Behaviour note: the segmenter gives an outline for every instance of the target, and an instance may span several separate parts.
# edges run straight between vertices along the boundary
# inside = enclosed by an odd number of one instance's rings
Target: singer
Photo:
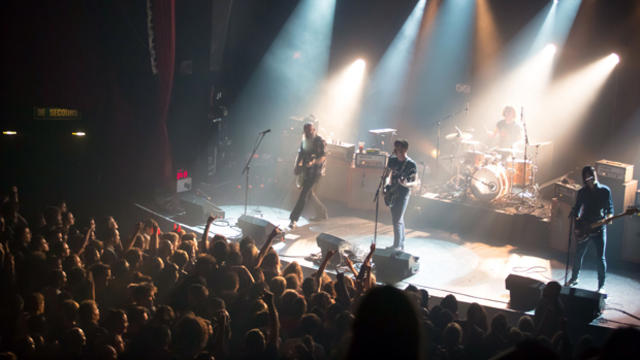
[[[297,177],[297,184],[301,189],[299,197],[290,215],[290,222],[289,227],[292,229],[297,226],[297,222],[305,206],[306,200],[311,200],[316,212],[316,217],[310,219],[313,221],[327,220],[328,216],[327,209],[318,198],[314,190],[320,179],[324,175],[325,171],[326,155],[325,150],[326,144],[323,138],[318,135],[312,122],[308,122],[304,124],[303,137],[299,149],[295,164],[294,173]]]
[[[499,120],[496,124],[495,129],[488,134],[494,141],[495,146],[502,148],[512,148],[523,141],[523,129],[521,125],[515,121],[517,114],[515,108],[511,106],[506,106],[502,112],[503,119]]]
[[[393,248],[404,250],[405,235],[404,230],[404,215],[409,201],[411,190],[420,186],[420,183],[417,177],[417,164],[407,155],[409,144],[407,140],[399,139],[394,142],[394,150],[393,154],[389,159],[387,167],[390,171],[386,180],[385,193],[385,202],[390,208],[392,219],[394,236]]]

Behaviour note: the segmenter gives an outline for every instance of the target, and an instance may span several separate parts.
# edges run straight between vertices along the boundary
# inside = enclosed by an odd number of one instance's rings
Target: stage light
[[[77,132],[72,132],[72,135],[75,136],[82,137],[86,136],[86,133],[82,131],[75,131]]]
[[[547,44],[543,50],[543,53],[548,56],[552,56],[556,54],[557,48],[554,44]]]
[[[10,130],[6,130],[2,132],[4,134],[2,135],[6,135],[10,136],[13,135],[17,135],[17,131]]]
[[[619,56],[615,53],[611,53],[607,58],[607,64],[612,67],[613,67],[619,63],[620,61],[620,60]]]

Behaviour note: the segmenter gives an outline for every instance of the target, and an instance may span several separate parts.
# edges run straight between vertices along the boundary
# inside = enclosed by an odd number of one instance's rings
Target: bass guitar
[[[588,238],[590,234],[596,231],[603,225],[607,223],[622,217],[629,215],[634,215],[640,212],[639,208],[631,207],[624,212],[614,216],[597,221],[593,222],[589,222],[581,219],[575,220],[574,232],[574,236],[577,242],[579,243],[584,241]]]

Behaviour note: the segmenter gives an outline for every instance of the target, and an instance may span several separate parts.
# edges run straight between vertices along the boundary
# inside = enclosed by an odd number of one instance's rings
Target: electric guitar
[[[575,238],[578,243],[585,241],[591,233],[595,232],[599,227],[609,222],[622,217],[629,215],[634,215],[640,212],[639,208],[631,207],[624,212],[614,216],[597,221],[593,222],[590,222],[580,219],[575,220],[574,233]]]
[[[397,180],[399,181],[392,184],[385,185],[384,190],[383,188],[384,200],[385,204],[389,207],[393,206],[398,199],[400,194],[400,190],[403,186],[399,182],[401,179],[404,180],[404,177],[402,177]]]
[[[296,178],[296,187],[301,188],[306,180],[317,176],[321,176],[324,170],[324,162],[319,163],[315,162],[316,158],[317,158],[315,154],[306,159],[300,159],[296,164],[294,169],[294,173],[297,177]]]

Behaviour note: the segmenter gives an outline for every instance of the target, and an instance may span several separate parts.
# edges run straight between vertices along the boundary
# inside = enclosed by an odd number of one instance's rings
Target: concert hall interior
[[[640,0],[210,0],[74,0],[62,2],[12,1],[4,4],[2,35],[5,47],[0,115],[0,288],[0,358],[223,358],[332,358],[381,356],[476,359],[519,356],[525,351],[553,358],[623,358],[640,350],[640,40]],[[403,319],[377,332],[380,321],[408,316],[396,308],[405,309],[421,336],[413,352]],[[129,330],[117,329],[123,316]]]

